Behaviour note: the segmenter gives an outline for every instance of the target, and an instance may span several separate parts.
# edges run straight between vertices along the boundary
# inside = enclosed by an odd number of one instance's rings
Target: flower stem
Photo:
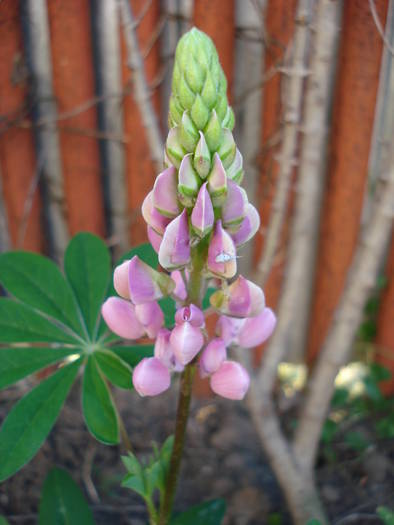
[[[191,363],[187,365],[181,377],[180,388],[177,412],[174,443],[169,472],[166,483],[166,487],[162,505],[160,509],[158,525],[167,525],[171,514],[175,493],[180,466],[183,452],[187,424],[192,391],[193,380],[196,369],[196,365]]]
[[[191,398],[193,381],[196,370],[196,364],[193,362],[187,365],[181,376],[176,421],[174,443],[164,495],[159,514],[158,525],[167,525],[171,515],[184,445]],[[192,252],[192,269],[188,285],[188,302],[200,307],[203,279],[203,270],[206,258],[208,246],[207,242],[202,241]]]

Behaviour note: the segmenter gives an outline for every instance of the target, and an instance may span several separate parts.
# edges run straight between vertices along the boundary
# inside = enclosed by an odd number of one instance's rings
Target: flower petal
[[[162,235],[158,234],[155,230],[148,225],[147,228],[147,233],[149,241],[156,253],[160,252],[159,251],[162,240]]]
[[[184,266],[190,262],[190,242],[188,220],[187,212],[185,208],[180,215],[171,221],[165,231],[159,252],[159,262],[161,266],[167,269],[173,269]]]
[[[131,301],[135,304],[140,304],[155,301],[171,293],[175,289],[175,284],[170,277],[163,273],[158,272],[142,261],[138,256],[134,256],[130,261],[128,269],[129,271],[129,290]]]
[[[164,316],[162,310],[157,302],[149,302],[141,304],[135,306],[135,313],[139,321],[144,327],[147,334],[150,339],[155,339],[164,322]]]
[[[205,348],[202,353],[199,361],[200,371],[201,376],[205,377],[214,373],[219,369],[223,362],[227,358],[226,346],[223,340],[219,338],[216,338],[211,340]]]
[[[232,181],[228,179],[228,190],[226,199],[222,207],[222,218],[223,224],[226,228],[237,224],[241,223],[245,215],[248,202],[247,195],[245,190]]]
[[[129,288],[129,268],[130,260],[126,260],[121,264],[116,267],[114,271],[113,280],[114,287],[119,296],[125,299],[130,299]]]
[[[246,279],[241,275],[225,290],[219,290],[212,294],[210,298],[210,302],[213,307],[221,313],[227,316],[244,318],[257,316],[261,312],[265,306],[265,300],[263,290],[252,282]]]
[[[209,271],[216,275],[227,279],[231,278],[235,275],[237,270],[236,251],[234,244],[231,237],[222,227],[221,219],[216,222],[214,233],[209,244],[207,266]]]
[[[203,327],[205,323],[205,319],[202,310],[195,305],[191,304],[178,309],[175,315],[175,320],[176,324],[180,324],[184,322],[190,322],[193,326],[198,327]]]
[[[154,357],[150,358],[143,358],[140,362],[134,369],[132,378],[133,384],[137,392],[142,396],[154,396],[160,394],[169,388],[171,380],[169,371],[167,367],[161,363],[159,359]]]
[[[170,166],[158,175],[155,181],[153,189],[153,206],[163,215],[172,218],[179,214],[179,207],[177,197],[177,172],[174,166]]]
[[[209,194],[207,188],[207,183],[204,183],[201,187],[199,191],[198,196],[191,215],[191,221],[193,228],[199,237],[203,237],[209,233],[212,230],[214,222],[214,212],[212,202]]]
[[[146,197],[143,202],[142,207],[142,214],[145,221],[151,228],[159,234],[163,235],[167,225],[170,223],[170,219],[161,215],[153,205],[153,191],[151,191]]]
[[[276,317],[274,313],[271,309],[266,307],[258,316],[246,319],[244,324],[238,335],[238,345],[245,348],[253,348],[265,342],[272,334],[276,325]]]
[[[180,364],[185,365],[192,361],[201,349],[204,342],[204,338],[200,329],[192,325],[188,322],[185,322],[174,327],[171,333],[170,340],[176,359]]]
[[[225,398],[233,400],[239,400],[243,399],[249,387],[250,381],[249,375],[242,365],[234,361],[224,361],[217,372],[216,372],[211,376],[210,383],[212,390],[217,394]]]
[[[246,212],[245,217],[241,224],[239,228],[232,236],[234,242],[237,247],[242,245],[249,241],[256,233],[260,226],[260,218],[259,214],[256,209],[253,205],[249,203],[246,208]]]
[[[219,318],[216,325],[216,334],[222,339],[223,339],[227,346],[232,343],[237,341],[238,335],[244,324],[246,320],[244,319],[230,317],[222,315]]]
[[[171,272],[171,277],[176,284],[173,294],[182,301],[186,299],[187,295],[187,291],[186,288],[185,283],[180,270],[173,270],[175,271]]]
[[[135,308],[129,301],[116,297],[110,297],[103,303],[101,310],[103,317],[106,323],[111,330],[120,337],[127,339],[134,340],[141,338],[144,334],[144,328],[138,320],[135,313]]]

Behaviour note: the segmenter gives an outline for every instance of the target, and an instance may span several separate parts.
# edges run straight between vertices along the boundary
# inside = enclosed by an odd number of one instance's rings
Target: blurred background
[[[130,0],[143,68],[130,58],[116,0],[0,0],[0,250],[23,249],[44,253],[60,261],[69,237],[80,231],[90,231],[104,238],[116,255],[148,239],[140,208],[158,173],[135,96],[133,74],[142,72],[164,143],[167,132],[167,117],[174,52],[181,34],[194,25],[212,37],[228,80],[228,96],[236,114],[235,138],[244,158],[245,184],[251,202],[260,209],[262,224],[252,246],[245,248],[240,261],[244,273],[260,276],[269,306],[276,310],[290,257],[291,231],[300,171],[306,84],[312,45],[307,38],[301,56],[305,69],[294,70],[294,36],[298,1],[290,0]],[[392,139],[394,107],[394,0],[343,0],[330,22],[336,27],[324,104],[323,135],[318,152],[319,166],[318,211],[315,232],[310,238],[311,254],[306,286],[310,291],[301,335],[286,359],[290,367],[282,367],[282,379],[290,390],[303,384],[304,365],[312,364],[318,355],[338,305],[355,250],[360,229],[368,224],[377,180],[387,166],[388,152]],[[351,357],[366,368],[375,363],[394,373],[394,236],[379,261],[380,272],[367,303]],[[268,226],[276,209],[274,204],[283,160],[283,145],[289,131],[287,118],[292,109],[297,115],[298,134],[291,162],[289,189],[283,213],[285,218],[269,272],[260,273]],[[302,90],[299,107],[289,108],[291,80],[293,74],[300,76]],[[378,381],[385,395],[394,393],[394,380],[384,373]],[[315,1],[306,4],[313,30]],[[358,371],[346,377],[361,377]],[[331,440],[327,425],[326,440]],[[241,520],[233,523],[255,523]]]

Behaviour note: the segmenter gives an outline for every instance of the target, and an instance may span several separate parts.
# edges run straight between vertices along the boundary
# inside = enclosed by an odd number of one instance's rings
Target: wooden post
[[[97,104],[92,104],[86,109],[77,112],[70,118],[62,119],[58,122],[63,163],[63,172],[68,211],[69,230],[72,235],[82,230],[89,231],[101,235],[105,234],[103,199],[100,176],[100,164],[98,142],[94,135],[97,130]],[[65,3],[60,0],[48,2],[53,60],[53,73],[54,89],[60,116],[95,98],[92,39],[90,19],[89,0],[69,0]]]
[[[0,11],[3,22],[1,33],[0,60],[0,115],[8,115],[8,122],[1,124],[0,147],[0,159],[3,194],[7,209],[7,216],[12,246],[18,246],[18,237],[21,243],[18,247],[40,252],[43,248],[43,240],[40,217],[41,204],[39,193],[35,192],[30,210],[24,210],[30,186],[35,174],[35,157],[33,135],[30,129],[21,129],[18,125],[20,121],[28,117],[27,82],[26,70],[24,64],[22,38],[18,2],[11,0],[6,0],[0,3]]]
[[[322,218],[315,285],[315,292],[311,314],[308,354],[310,359],[315,358],[327,333],[340,297],[356,243],[366,187],[370,146],[373,125],[382,51],[382,40],[376,28],[367,2],[359,0],[344,3],[344,14],[342,24],[342,37],[339,52],[339,66],[333,112],[333,119],[331,147],[327,185]],[[380,0],[375,2],[378,14],[384,25],[388,0]]]

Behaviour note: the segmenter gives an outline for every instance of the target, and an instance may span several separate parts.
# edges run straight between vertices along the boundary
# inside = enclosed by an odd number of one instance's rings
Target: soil
[[[291,522],[278,486],[264,457],[244,404],[216,398],[193,401],[187,436],[187,444],[176,501],[176,510],[181,511],[190,506],[212,498],[224,498],[227,503],[227,511],[223,525],[291,524]],[[55,427],[38,454],[26,467],[0,486],[0,515],[6,516],[10,524],[36,525],[41,487],[47,473],[54,465],[67,469],[83,489],[93,511],[97,525],[143,525],[147,523],[144,505],[137,495],[119,486],[125,471],[120,459],[121,448],[102,445],[96,442],[87,431],[81,415],[78,386],[74,388]],[[394,506],[394,441],[386,440],[372,445],[362,453],[351,451],[340,443],[333,444],[336,459],[329,462],[324,454],[320,454],[317,471],[317,478],[322,497],[332,522],[337,525],[381,523],[375,512],[378,505]],[[173,430],[176,402],[176,387],[169,392],[154,399],[142,399],[133,392],[117,391],[116,398],[131,438],[135,451],[139,457],[150,453],[152,439],[161,444]],[[21,393],[15,388],[0,393],[0,421]],[[368,422],[364,422],[362,430],[368,433]]]

